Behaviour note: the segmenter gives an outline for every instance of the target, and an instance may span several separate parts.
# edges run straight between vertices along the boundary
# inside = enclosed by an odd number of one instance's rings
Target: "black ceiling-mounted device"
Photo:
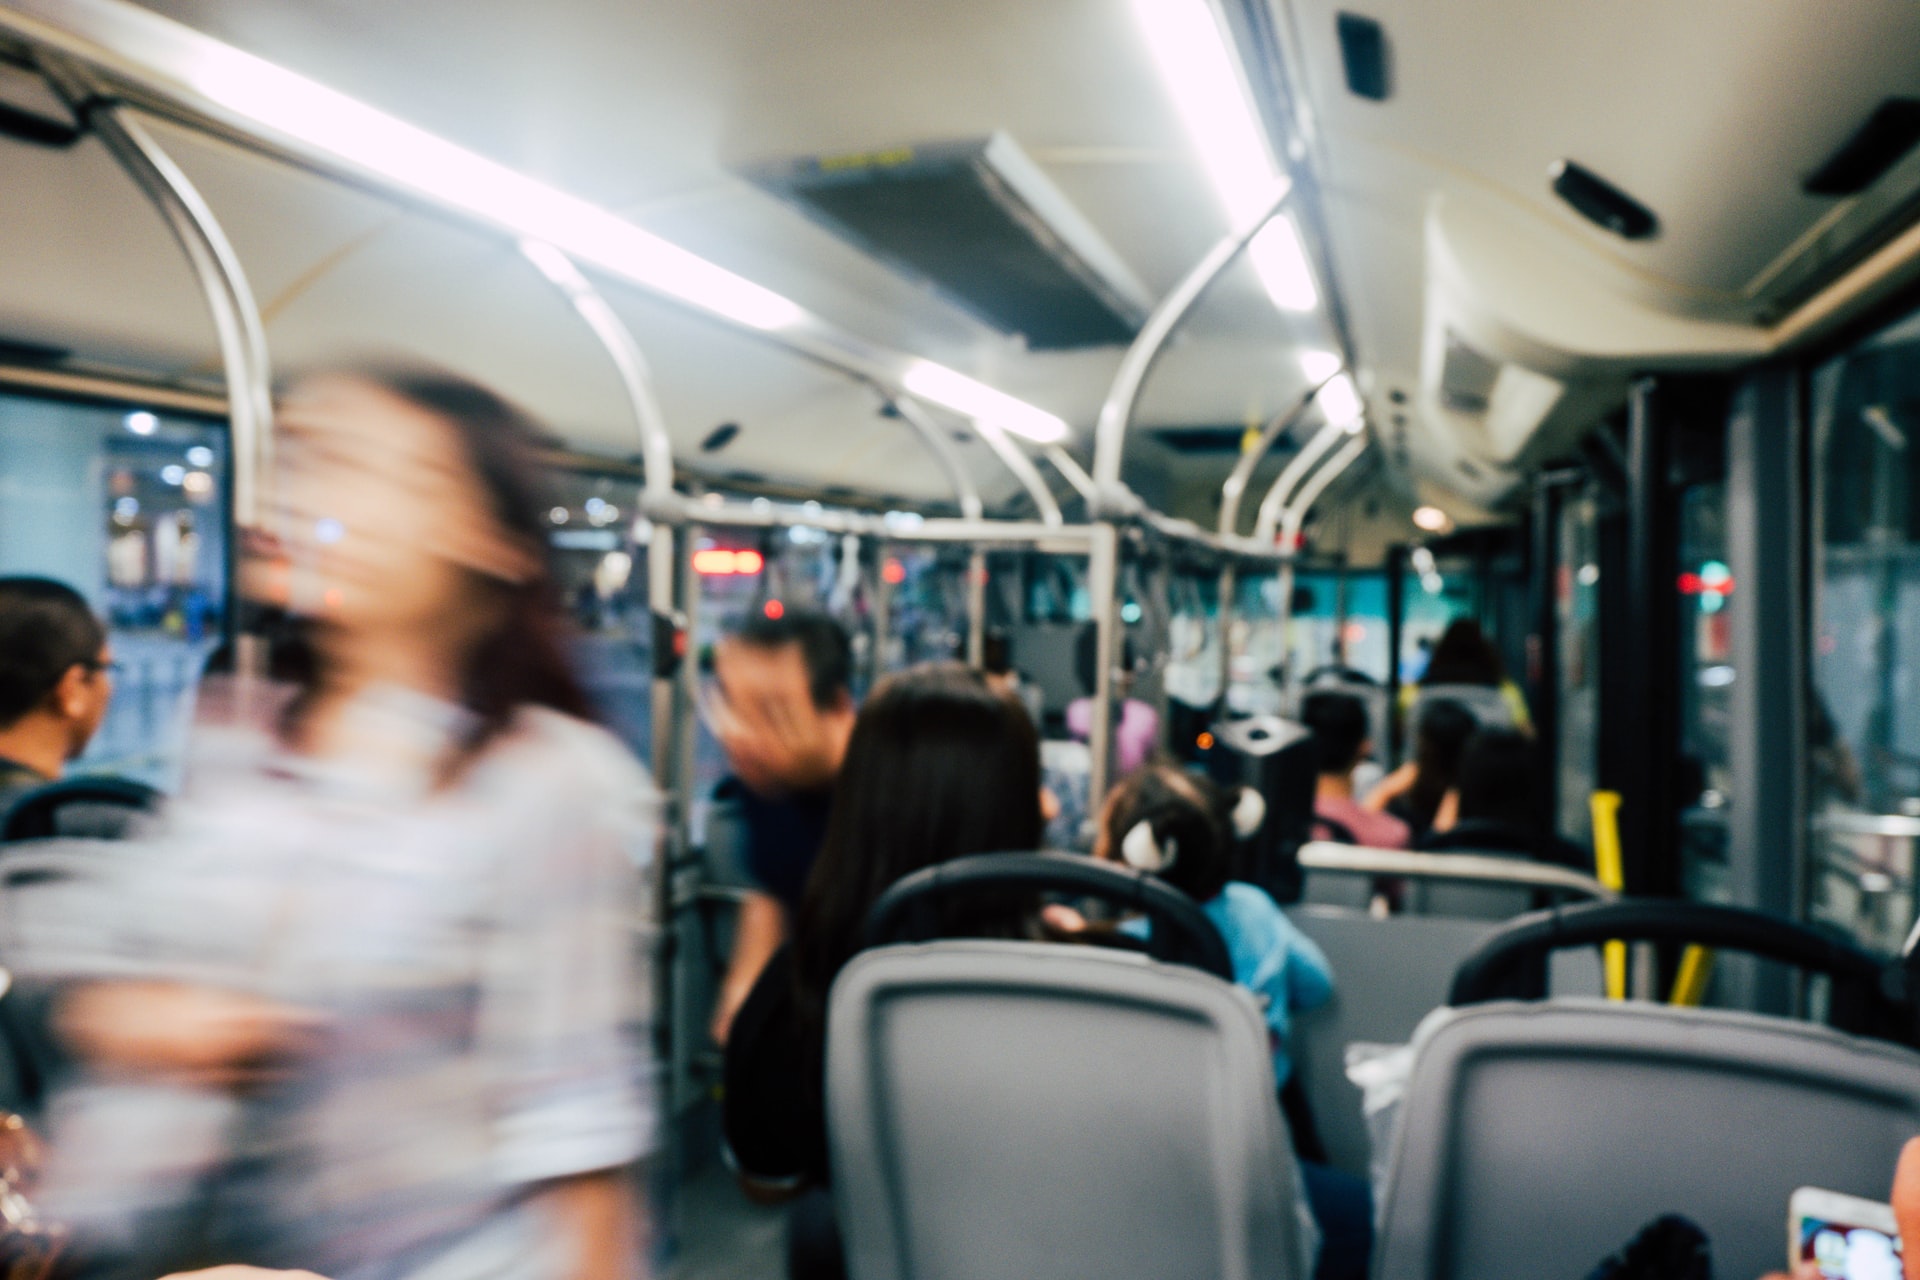
[[[1388,47],[1383,25],[1375,19],[1347,12],[1336,14],[1336,29],[1340,45],[1347,86],[1354,95],[1374,101],[1385,101],[1391,93]]]
[[[1647,239],[1658,232],[1658,220],[1652,211],[1619,188],[1577,162],[1563,159],[1555,163],[1549,170],[1553,191],[1579,213],[1595,224],[1628,240]]]

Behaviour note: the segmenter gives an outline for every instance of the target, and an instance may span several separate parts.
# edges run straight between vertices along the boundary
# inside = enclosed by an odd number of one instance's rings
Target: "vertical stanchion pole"
[[[1140,505],[1121,480],[1126,435],[1143,383],[1177,326],[1210,286],[1284,207],[1291,194],[1291,183],[1282,182],[1266,212],[1219,240],[1153,311],[1123,358],[1096,420],[1089,515],[1096,525],[1089,563],[1089,591],[1096,625],[1095,682],[1090,731],[1093,765],[1091,803],[1097,808],[1104,800],[1113,747],[1113,671],[1119,657],[1117,603],[1120,520],[1132,518]]]
[[[1114,675],[1120,652],[1117,600],[1119,557],[1119,530],[1111,522],[1099,521],[1092,528],[1089,561],[1089,592],[1095,629],[1095,658],[1089,736],[1091,759],[1089,782],[1090,812],[1098,813],[1113,777]]]
[[[976,546],[970,553],[966,568],[966,601],[967,615],[966,652],[968,665],[978,669],[984,665],[986,627],[988,568],[986,548]]]
[[[213,321],[226,383],[230,437],[232,516],[238,540],[263,529],[269,504],[266,491],[271,482],[273,413],[270,364],[263,321],[238,255],[203,196],[129,106],[99,101],[83,71],[56,55],[43,52],[40,61],[46,77],[77,115],[84,115],[94,133],[160,213],[188,259]],[[230,580],[228,630],[233,639],[236,673],[243,677],[243,691],[267,671],[265,638],[238,630],[237,591]]]

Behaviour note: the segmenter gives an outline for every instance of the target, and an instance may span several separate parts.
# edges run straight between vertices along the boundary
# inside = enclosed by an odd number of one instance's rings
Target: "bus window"
[[[1920,505],[1915,502],[1920,449],[1920,318],[1914,315],[1818,369],[1812,383],[1813,459],[1811,685],[1807,707],[1810,913],[1882,948],[1898,948],[1913,919],[1915,842],[1920,836],[1920,594]]]
[[[201,417],[12,395],[0,397],[0,573],[44,575],[71,584],[91,601],[109,624],[116,664],[115,691],[106,719],[77,767],[83,771],[120,774],[166,788],[176,781],[187,714],[207,657],[220,642],[227,602],[226,430]]]

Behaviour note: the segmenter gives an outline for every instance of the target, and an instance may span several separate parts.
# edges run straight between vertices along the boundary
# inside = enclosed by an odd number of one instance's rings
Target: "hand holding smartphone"
[[[1901,1243],[1893,1211],[1888,1204],[1813,1187],[1801,1187],[1791,1195],[1789,1209],[1789,1264],[1794,1275],[1830,1280],[1902,1280]]]

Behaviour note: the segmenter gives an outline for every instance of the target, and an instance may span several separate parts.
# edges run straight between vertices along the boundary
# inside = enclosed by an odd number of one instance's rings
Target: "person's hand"
[[[815,705],[805,661],[796,648],[762,650],[739,644],[723,644],[715,653],[716,688],[706,707],[709,723],[735,771],[750,788],[762,793],[810,789],[830,784],[838,770],[846,731],[851,722],[851,703],[835,711]]]
[[[1085,934],[1089,927],[1085,916],[1073,907],[1055,903],[1043,906],[1040,913],[1040,919],[1044,928],[1057,937],[1073,939]]]
[[[241,993],[162,982],[110,981],[86,985],[66,997],[56,1015],[57,1030],[79,1057],[105,1072],[158,1077],[207,1086],[236,1087],[263,1079],[313,1045],[324,1021],[312,1013]]]
[[[1903,1272],[1906,1280],[1920,1280],[1920,1137],[1906,1142],[1898,1162],[1890,1195],[1890,1202],[1904,1247]]]
[[[730,985],[723,985],[717,997],[710,1025],[710,1034],[715,1044],[723,1048],[727,1045],[733,1023],[752,988],[736,990]]]
[[[1906,1142],[1898,1161],[1889,1197],[1898,1230],[1904,1245],[1902,1267],[1905,1280],[1920,1280],[1920,1137]],[[1821,1280],[1817,1265],[1810,1261],[1798,1265],[1791,1274],[1777,1272],[1768,1274],[1761,1280]]]

